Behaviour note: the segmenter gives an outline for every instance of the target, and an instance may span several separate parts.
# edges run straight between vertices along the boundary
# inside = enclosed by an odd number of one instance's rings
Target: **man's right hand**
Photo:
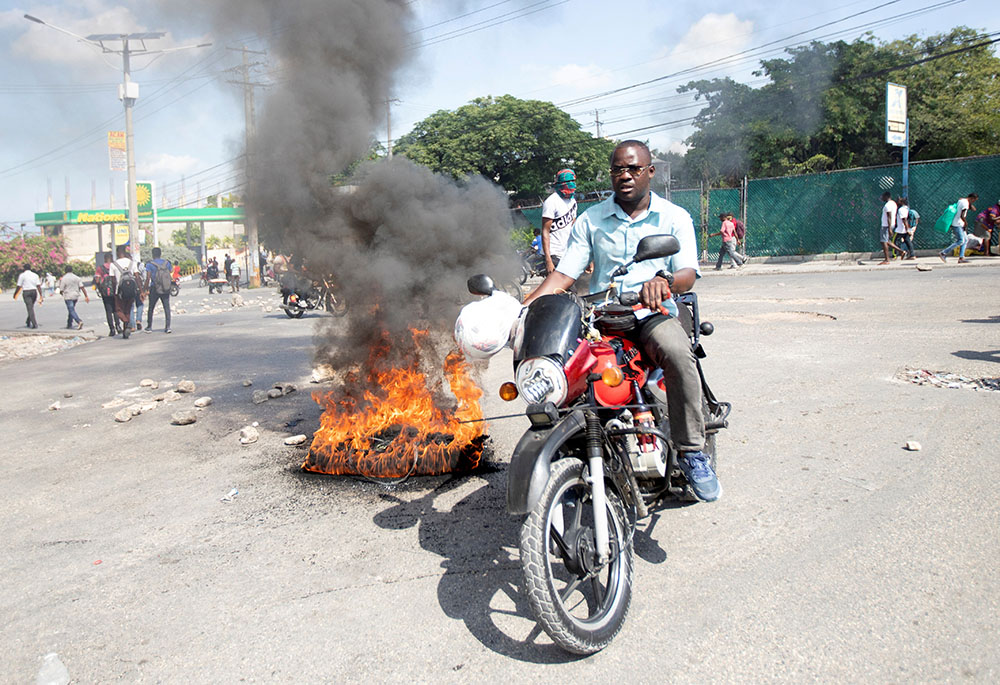
[[[555,270],[555,266],[553,260],[548,256],[545,261],[547,274],[552,274]]]

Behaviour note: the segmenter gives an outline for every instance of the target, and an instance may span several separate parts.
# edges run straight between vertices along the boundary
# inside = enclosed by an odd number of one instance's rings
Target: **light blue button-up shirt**
[[[700,278],[697,254],[697,243],[690,214],[682,208],[669,202],[652,192],[649,208],[634,218],[629,217],[614,200],[612,196],[585,211],[575,222],[569,238],[566,252],[557,266],[557,271],[575,280],[581,275],[590,262],[594,261],[594,271],[590,283],[590,293],[606,290],[611,284],[610,273],[633,258],[639,241],[646,236],[662,234],[674,235],[682,247],[677,254],[664,258],[650,260],[633,265],[626,275],[615,279],[620,292],[638,292],[644,283],[653,278],[659,270],[673,272],[685,268],[692,268]],[[677,314],[676,305],[671,301],[664,304],[673,315]]]

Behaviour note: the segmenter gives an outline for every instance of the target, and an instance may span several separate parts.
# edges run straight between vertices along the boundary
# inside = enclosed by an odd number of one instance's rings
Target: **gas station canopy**
[[[92,225],[100,224],[123,223],[128,222],[128,209],[99,209],[97,210],[75,210],[35,213],[34,218],[35,225],[40,226]],[[237,223],[244,223],[245,213],[243,207],[207,207],[205,208],[182,208],[162,209],[156,210],[156,218],[159,223],[172,223],[230,221]],[[150,223],[150,219],[143,218],[142,223]]]

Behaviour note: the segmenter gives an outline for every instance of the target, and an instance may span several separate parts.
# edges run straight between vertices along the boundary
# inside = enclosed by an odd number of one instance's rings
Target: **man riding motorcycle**
[[[604,290],[615,280],[620,292],[639,292],[642,304],[654,313],[644,319],[635,337],[647,357],[663,370],[666,390],[671,437],[681,455],[677,462],[697,497],[703,501],[716,501],[721,495],[722,489],[704,448],[705,438],[701,385],[695,358],[687,334],[677,318],[677,308],[671,297],[672,292],[681,293],[691,290],[700,273],[697,258],[697,245],[691,217],[686,211],[651,192],[649,186],[655,171],[648,147],[640,141],[627,140],[616,147],[610,159],[613,196],[590,208],[578,218],[572,229],[565,254],[557,267],[525,301],[525,305],[543,295],[569,290],[592,260],[595,266],[589,289],[592,294]],[[624,277],[612,279],[615,269],[628,263],[642,237],[658,234],[673,234],[681,244],[680,252],[672,256],[636,264]],[[661,305],[669,315],[660,314]]]

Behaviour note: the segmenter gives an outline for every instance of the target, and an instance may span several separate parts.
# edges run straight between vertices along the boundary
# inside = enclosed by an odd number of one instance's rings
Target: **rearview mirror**
[[[680,251],[680,244],[676,237],[672,235],[661,235],[650,235],[639,241],[633,261],[636,263],[653,259],[665,257],[675,254]]]
[[[484,274],[478,274],[469,278],[467,282],[468,289],[471,294],[489,296],[496,290],[496,286],[491,278]]]

